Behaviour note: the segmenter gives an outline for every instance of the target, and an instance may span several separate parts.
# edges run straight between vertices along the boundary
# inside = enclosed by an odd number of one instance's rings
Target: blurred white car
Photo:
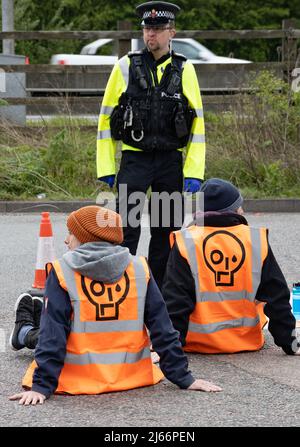
[[[96,54],[102,51],[107,45],[111,45],[114,39],[99,39],[83,47],[80,54],[56,54],[51,57],[50,64],[73,65],[112,65],[116,62],[118,58],[117,54],[109,55]],[[217,63],[224,64],[228,63],[239,64],[251,63],[251,61],[227,57],[218,56],[209,50],[204,46],[192,38],[174,38],[172,41],[172,47],[175,52],[182,54],[194,64],[206,64],[210,63],[217,64]],[[138,50],[144,47],[143,39],[132,39],[132,51]]]

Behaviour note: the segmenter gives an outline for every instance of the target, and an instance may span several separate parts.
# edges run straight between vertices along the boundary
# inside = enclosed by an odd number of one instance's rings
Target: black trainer
[[[15,304],[14,309],[16,316],[15,325],[13,330],[10,336],[9,343],[13,350],[19,350],[25,347],[25,346],[19,343],[18,339],[18,335],[21,328],[25,325],[30,325],[34,326],[34,322],[33,313],[34,312],[33,305],[32,296],[27,293],[22,293],[18,298]]]
[[[40,327],[40,322],[41,314],[43,306],[43,299],[42,297],[34,296],[32,297],[33,305],[34,314],[33,312],[34,322],[35,329]]]

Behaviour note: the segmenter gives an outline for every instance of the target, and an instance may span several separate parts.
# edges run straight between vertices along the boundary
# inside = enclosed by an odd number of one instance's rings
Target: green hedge
[[[207,142],[206,171],[206,178],[219,177],[230,180],[242,189],[244,196],[249,198],[266,197],[300,197],[300,93],[294,94],[284,82],[266,72],[254,81],[252,92],[248,95],[233,96],[236,101],[229,111],[221,114],[205,113]],[[100,191],[110,189],[104,184],[99,184],[96,180],[96,129],[82,132],[78,129],[78,120],[54,120],[53,124],[62,126],[59,132],[49,125],[45,130],[33,125],[32,132],[24,134],[10,128],[1,129],[0,200],[34,199],[38,194],[45,193],[48,199],[94,199]],[[118,149],[117,156],[117,167],[121,156]]]

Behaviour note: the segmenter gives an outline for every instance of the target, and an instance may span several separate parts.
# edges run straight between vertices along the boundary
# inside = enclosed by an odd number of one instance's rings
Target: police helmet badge
[[[136,8],[137,15],[142,18],[142,25],[148,25],[157,26],[169,23],[170,21],[174,21],[176,14],[180,11],[180,7],[172,3],[156,1],[148,2],[138,5]]]

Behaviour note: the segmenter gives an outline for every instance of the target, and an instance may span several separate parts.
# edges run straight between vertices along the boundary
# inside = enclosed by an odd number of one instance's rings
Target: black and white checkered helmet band
[[[154,16],[153,11],[146,11],[143,15],[143,19],[154,18],[166,18],[170,20],[174,20],[175,18],[175,14],[169,11],[156,11]]]

